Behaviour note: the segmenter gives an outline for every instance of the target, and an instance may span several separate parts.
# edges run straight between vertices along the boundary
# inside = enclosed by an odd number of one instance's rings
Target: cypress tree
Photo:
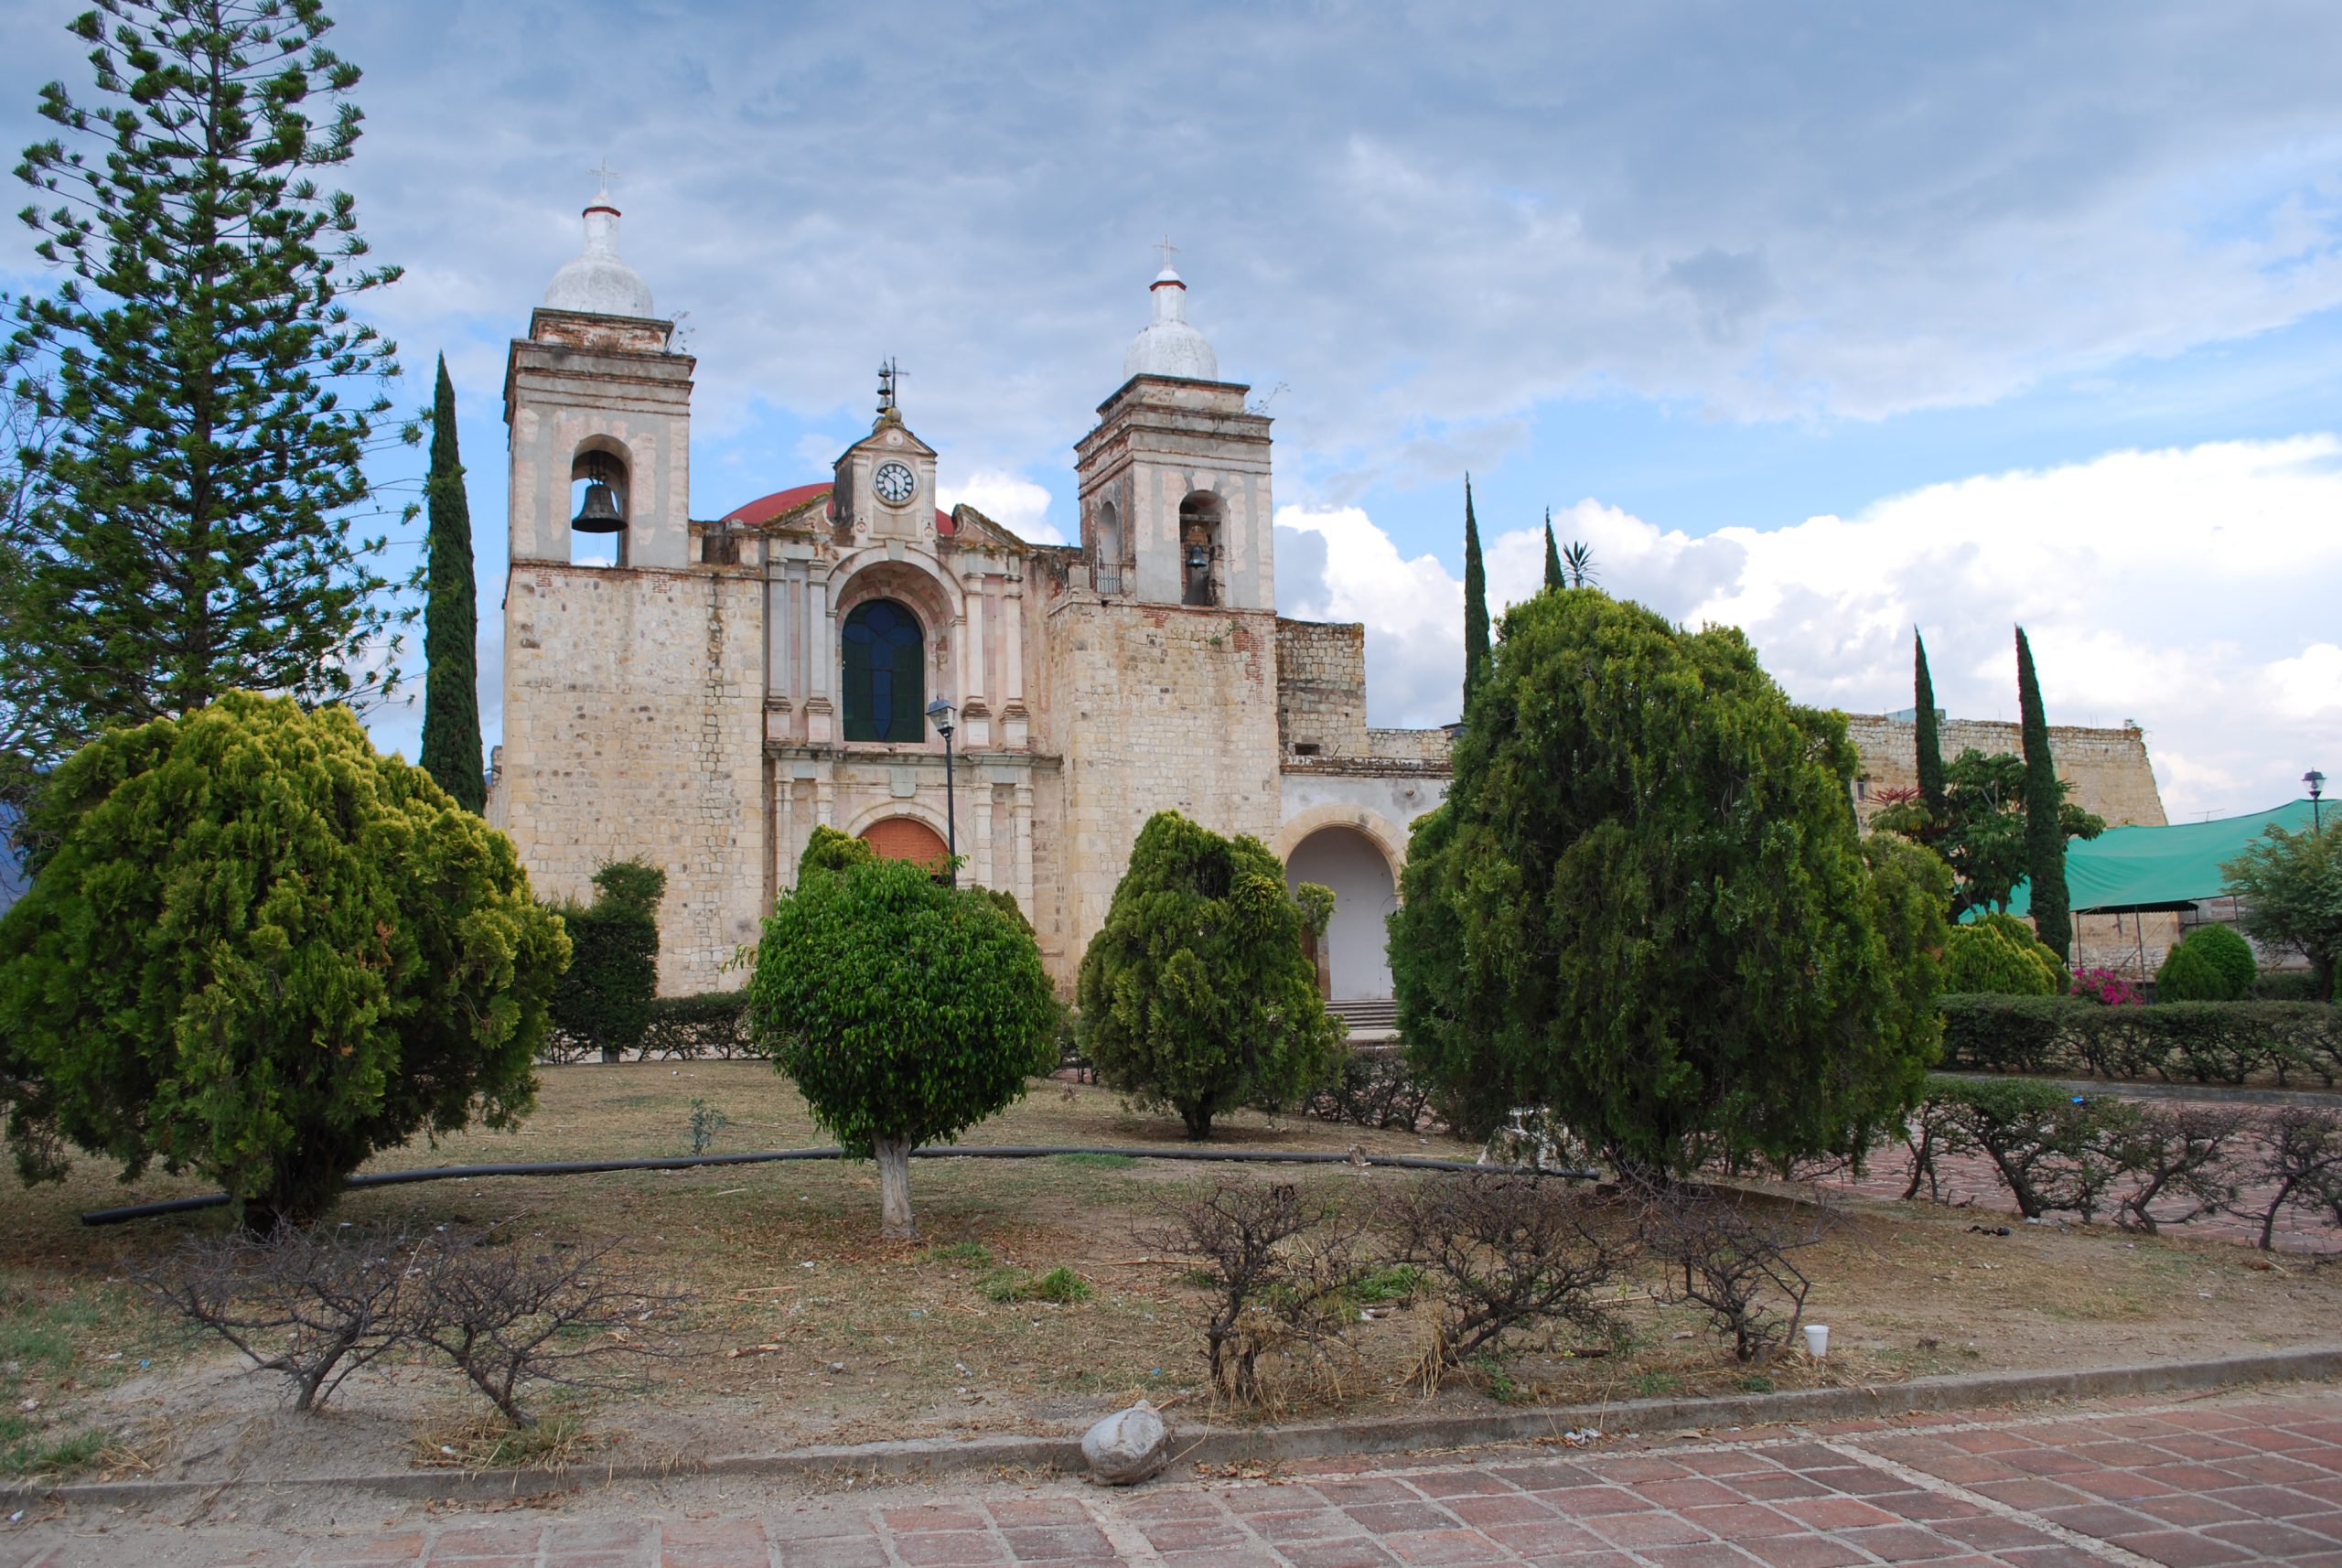
[[[1549,591],[1563,589],[1566,585],[1560,555],[1551,521],[1550,507],[1545,512],[1544,532],[1544,588]]]
[[[369,267],[349,196],[319,188],[316,174],[348,161],[360,133],[356,70],[321,44],[331,25],[314,0],[105,0],[70,26],[90,50],[98,100],[83,104],[57,81],[42,89],[38,111],[65,134],[28,147],[17,173],[35,191],[25,215],[42,259],[68,274],[53,293],[18,299],[5,363],[56,429],[43,458],[48,523],[10,589],[11,636],[0,650],[0,685],[39,695],[38,730],[51,752],[68,752],[106,726],[190,713],[234,689],[285,693],[311,703],[377,694],[397,683],[383,582],[369,564],[382,541],[352,539],[351,517],[373,494],[362,465],[390,403],[380,384],[397,373],[393,346],[349,317],[347,295],[396,280],[397,267]]]
[[[427,530],[424,701],[420,764],[462,807],[478,812],[485,804],[476,666],[477,608],[471,531],[456,428],[453,389],[441,355],[437,369],[426,493]]]
[[[1471,699],[1486,676],[1489,660],[1489,627],[1484,567],[1468,473],[1466,481],[1465,554],[1464,578],[1465,598],[1465,650],[1464,706],[1467,714]]]
[[[2068,894],[2065,873],[2065,833],[2061,817],[2062,796],[2050,751],[2046,716],[2028,642],[2021,626],[2015,635],[2025,773],[2024,785],[2027,874],[2030,879],[2030,912],[2041,941],[2057,954],[2060,962],[2069,962],[2072,937]]]
[[[1914,677],[1917,775],[1921,801],[1928,811],[1931,823],[1940,828],[1948,820],[1949,809],[1936,704],[1923,641],[1915,627],[1915,673]]]

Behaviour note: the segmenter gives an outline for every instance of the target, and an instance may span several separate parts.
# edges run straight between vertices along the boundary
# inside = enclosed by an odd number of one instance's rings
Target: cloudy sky
[[[1739,623],[1796,697],[1864,711],[1907,707],[1909,628],[1928,633],[1942,704],[1963,716],[2014,716],[2011,624],[2029,628],[2054,722],[2143,725],[2174,819],[2270,807],[2314,764],[2342,777],[2342,9],[2326,3],[1907,6],[1816,4],[800,6],[342,0],[336,47],[362,67],[368,133],[346,177],[377,253],[408,272],[364,306],[401,341],[414,402],[443,350],[457,382],[491,643],[503,571],[503,354],[577,236],[596,160],[619,168],[625,249],[700,356],[693,508],[702,517],[809,478],[868,421],[876,363],[899,357],[908,419],[942,452],[947,489],[1039,539],[1070,532],[1070,446],[1118,380],[1165,231],[1191,285],[1189,315],[1276,418],[1280,607],[1368,623],[1373,723],[1441,723],[1457,705],[1462,478],[1472,473],[1499,597],[1534,587],[1542,517],[1592,546],[1602,584],[1685,620]],[[30,109],[46,80],[87,87],[64,0],[0,7],[0,131],[17,147],[46,132]],[[0,287],[41,283],[23,233],[0,244]],[[413,713],[381,714],[377,735],[412,749]]]

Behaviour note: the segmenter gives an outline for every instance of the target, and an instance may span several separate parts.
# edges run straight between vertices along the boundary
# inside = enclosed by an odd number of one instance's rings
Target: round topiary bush
[[[549,994],[569,952],[559,920],[534,901],[509,840],[457,804],[421,769],[376,753],[349,711],[236,693],[187,716],[107,734],[62,764],[43,791],[30,823],[47,848],[27,896],[0,920],[0,1094],[13,1094],[9,1135],[27,1176],[60,1176],[63,1143],[118,1160],[128,1180],[155,1162],[219,1181],[250,1226],[315,1217],[334,1201],[349,1171],[420,1132],[453,1133],[478,1115],[493,1127],[512,1125],[533,1103],[532,1060],[547,1028]]]
[[[2171,949],[2157,972],[2156,996],[2159,1002],[2240,1000],[2249,994],[2258,975],[2258,964],[2250,942],[2228,926],[2213,924],[2197,928]]]
[[[2012,934],[2004,926],[1988,919],[1952,928],[1947,936],[1943,966],[1943,990],[1948,993],[1984,993],[2015,995],[2053,996],[2066,989],[2052,952],[2027,933],[2020,937]]]
[[[836,854],[829,869],[809,854],[795,890],[781,895],[766,924],[747,995],[751,1032],[805,1098],[816,1122],[835,1135],[849,1155],[877,1160],[885,1234],[903,1238],[914,1233],[908,1179],[909,1150],[925,1142],[951,1139],[1022,1097],[1028,1079],[1055,1069],[1058,1008],[1030,929],[982,889],[948,887],[921,866],[851,852]]]

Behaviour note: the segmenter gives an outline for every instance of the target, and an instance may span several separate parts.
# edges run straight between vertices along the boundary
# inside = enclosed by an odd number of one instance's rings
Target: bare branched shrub
[[[1924,1186],[1928,1201],[1942,1202],[1940,1161],[1974,1152],[1974,1142],[1968,1134],[1961,1105],[1937,1096],[1924,1100],[1911,1113],[1904,1126],[1904,1142],[1909,1154],[1908,1180],[1901,1196],[1906,1201],[1918,1197]]]
[[[400,1346],[409,1337],[415,1303],[411,1274],[420,1243],[404,1232],[378,1234],[355,1228],[311,1229],[282,1224],[263,1237],[240,1232],[189,1240],[140,1281],[163,1306],[234,1346],[260,1369],[282,1373],[294,1386],[296,1411],[320,1409],[349,1376]]]
[[[1767,1360],[1798,1329],[1811,1281],[1792,1255],[1820,1243],[1845,1219],[1844,1212],[1822,1203],[1790,1201],[1736,1189],[1651,1180],[1637,1183],[1638,1232],[1645,1250],[1666,1269],[1660,1299],[1701,1307],[1719,1333],[1730,1335],[1738,1361]]]
[[[627,1359],[664,1354],[644,1333],[681,1303],[675,1294],[646,1292],[611,1279],[604,1267],[615,1245],[561,1251],[536,1242],[500,1245],[441,1239],[421,1257],[410,1282],[416,1298],[411,1330],[413,1338],[443,1353],[516,1427],[532,1427],[536,1419],[518,1402],[524,1384],[594,1389],[623,1386],[617,1367]]]
[[[2272,1251],[2276,1220],[2287,1208],[2297,1207],[2342,1214],[2342,1118],[2322,1110],[2296,1105],[2257,1117],[2252,1129],[2259,1152],[2243,1167],[2243,1185],[2252,1190],[2232,1211],[2260,1222],[2259,1248]]]
[[[2162,1224],[2185,1224],[2232,1206],[2238,1195],[2241,1157],[2257,1117],[2249,1111],[2225,1105],[2185,1104],[2171,1106],[2141,1105],[2124,1123],[2110,1132],[2110,1156],[2127,1182],[2116,1209],[2117,1221],[2125,1228],[2154,1234]]]
[[[1383,1220],[1393,1234],[1392,1259],[1422,1268],[1434,1278],[1444,1308],[1432,1355],[1438,1365],[1454,1368],[1478,1355],[1520,1348],[1521,1339],[1548,1344],[1552,1334],[1566,1326],[1606,1338],[1615,1335],[1616,1323],[1595,1299],[1595,1292],[1616,1276],[1624,1261],[1622,1250],[1604,1238],[1594,1226],[1590,1197],[1558,1180],[1525,1175],[1477,1174],[1428,1179],[1391,1196],[1384,1205]]]
[[[1201,1198],[1168,1208],[1162,1224],[1138,1233],[1143,1247],[1198,1260],[1212,1285],[1205,1327],[1207,1358],[1215,1389],[1235,1402],[1258,1403],[1265,1397],[1261,1373],[1263,1357],[1306,1357],[1329,1369],[1347,1350],[1346,1328],[1355,1316],[1348,1293],[1374,1265],[1359,1245],[1364,1226],[1283,1182],[1263,1187],[1222,1183]]]

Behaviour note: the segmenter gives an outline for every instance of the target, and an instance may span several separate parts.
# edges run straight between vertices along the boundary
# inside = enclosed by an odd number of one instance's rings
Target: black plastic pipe
[[[1492,1168],[1467,1162],[1411,1156],[1311,1151],[1099,1147],[1063,1145],[928,1145],[910,1151],[913,1158],[983,1158],[1019,1159],[1080,1155],[1214,1163],[1355,1164],[1421,1170],[1467,1172]],[[754,1153],[568,1162],[508,1163],[388,1171],[345,1177],[347,1190],[442,1180],[502,1176],[560,1176],[638,1170],[666,1170],[843,1158],[840,1148],[828,1147]],[[225,1206],[231,1200],[225,1192],[85,1212],[81,1223],[94,1227]],[[1571,1179],[1597,1180],[1595,1171],[1573,1170],[1539,1173]]]

